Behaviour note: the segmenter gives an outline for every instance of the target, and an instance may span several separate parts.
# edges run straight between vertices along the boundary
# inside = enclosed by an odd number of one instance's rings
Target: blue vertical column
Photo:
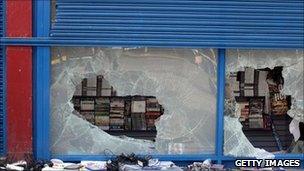
[[[33,93],[34,97],[33,102],[33,112],[34,121],[33,119],[34,127],[34,142],[33,140],[34,154],[37,159],[49,159],[50,157],[50,107],[50,69],[50,47],[45,46],[45,47],[38,46],[34,48],[33,71]],[[50,23],[51,17],[51,2],[44,0],[38,0],[34,2],[34,37],[49,37]]]
[[[5,46],[0,45],[0,156],[5,156],[7,151],[7,124],[6,119],[7,121],[6,112],[6,54],[6,50]],[[6,19],[5,15],[6,11],[6,5],[5,1],[0,1],[0,37],[5,37],[5,33],[6,29],[5,25],[6,23]]]
[[[224,134],[224,110],[225,90],[225,49],[219,49],[218,52],[218,56],[217,75],[217,117],[216,144],[216,150],[217,162],[220,163],[222,162],[223,154]]]

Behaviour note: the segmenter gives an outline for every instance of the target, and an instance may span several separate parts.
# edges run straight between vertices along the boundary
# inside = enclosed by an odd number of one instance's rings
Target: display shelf
[[[73,98],[135,98],[144,97],[139,95],[131,96],[94,96],[84,95],[78,96],[80,95],[74,95]],[[156,98],[153,96],[143,96],[146,98]]]
[[[81,109],[78,111],[83,112],[95,112],[95,110],[81,110]]]
[[[271,128],[247,128],[243,127],[242,130],[245,131],[271,131]]]
[[[94,116],[94,120],[87,120],[98,127],[102,130],[114,136],[125,136],[138,139],[150,140],[154,141],[156,136],[156,132],[155,127],[152,127],[152,125],[148,125],[147,120],[155,119],[160,116],[151,116],[151,112],[162,114],[163,110],[162,106],[159,104],[154,96],[142,96],[138,95],[132,96],[115,96],[117,95],[105,96],[100,95],[99,96],[97,92],[96,95],[74,95],[71,101],[73,102],[75,106],[74,109],[80,113],[91,112]],[[118,116],[116,116],[115,111],[122,109],[119,106],[116,110],[117,106],[111,106],[112,101],[118,101],[122,100],[124,104],[123,115],[122,115],[124,119],[124,123],[120,129],[111,129],[111,119],[122,118]],[[140,112],[132,111],[131,105],[135,101],[145,101],[145,107],[144,111]],[[100,125],[102,119],[100,118],[96,122],[97,117],[99,112],[104,112],[108,114],[101,115],[109,118],[110,124],[105,126]],[[94,102],[94,109],[90,108],[90,110],[81,110],[81,101],[85,101],[87,100]],[[158,105],[159,111],[150,111],[149,108],[155,108],[156,102]],[[134,115],[144,115],[143,122],[139,123],[140,119]],[[154,102],[148,101],[152,98],[155,99]],[[138,126],[142,124],[145,125],[144,127]],[[110,127],[110,129],[104,128],[108,126]],[[145,128],[145,130],[140,130],[141,128]],[[133,123],[133,118],[135,120]],[[110,110],[113,109],[113,111]]]
[[[104,130],[105,132],[110,133],[155,133],[158,131],[154,130]]]
[[[155,130],[103,130],[106,132],[111,135],[116,136],[125,136],[138,139],[141,139],[154,141],[155,137],[156,137],[157,131]]]

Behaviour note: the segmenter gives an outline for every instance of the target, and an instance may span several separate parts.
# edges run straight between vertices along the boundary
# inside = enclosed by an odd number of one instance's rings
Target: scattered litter
[[[107,169],[106,165],[106,161],[81,161],[81,165],[82,165],[87,169],[93,171],[103,171]]]
[[[22,171],[25,169],[23,167],[10,164],[7,164],[6,167],[7,170]]]
[[[187,167],[187,171],[221,171],[226,170],[228,169],[224,169],[224,165],[218,164],[212,164],[212,163],[211,159],[207,159],[203,162],[195,162]]]
[[[64,167],[64,162],[62,160],[58,159],[51,159],[52,164],[53,164],[52,168],[59,169],[63,169]]]
[[[212,163],[211,159],[207,159],[202,163],[203,167],[209,168],[207,169],[211,168]]]

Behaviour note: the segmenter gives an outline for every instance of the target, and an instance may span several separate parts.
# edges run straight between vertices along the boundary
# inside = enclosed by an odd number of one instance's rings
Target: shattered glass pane
[[[303,70],[304,66],[304,61],[303,50],[229,50],[226,67],[226,73],[235,72],[239,70],[244,70],[245,67],[251,67],[256,69],[267,68],[273,69],[276,66],[283,66],[284,86],[282,92],[286,95],[290,95],[294,98],[292,103],[291,110],[289,110],[288,114],[299,121],[304,122],[304,87],[302,86],[304,81],[304,74]]]
[[[284,86],[281,93],[292,96],[292,104],[291,108],[288,112],[288,115],[299,122],[304,122],[304,118],[303,83],[304,73],[303,68],[304,61],[303,50],[229,50],[226,65],[226,78],[228,79],[231,72],[243,71],[247,67],[258,69],[268,68],[272,69],[277,66],[282,66],[283,70],[282,72],[284,80]],[[274,157],[274,155],[262,149],[254,148],[242,131],[242,126],[239,120],[240,116],[236,115],[239,106],[232,100],[231,96],[232,92],[226,91],[225,116],[225,139],[224,154],[229,155],[243,157],[248,157],[267,158]]]
[[[108,150],[115,154],[126,153],[126,154],[134,152],[138,154],[191,154],[214,153],[215,149],[216,101],[216,68],[217,64],[215,51],[211,49],[172,49],[150,48],[54,48],[52,61],[51,110],[51,119],[52,123],[51,134],[52,144],[51,148],[53,154],[107,154]],[[73,108],[73,104],[70,102],[77,86],[83,78],[96,76],[103,75],[115,89],[120,96],[133,95],[155,96],[164,107],[165,112],[156,123],[157,134],[155,142],[127,137],[118,137],[110,135],[78,116],[80,115]]]
[[[157,98],[150,96],[143,96],[139,95],[133,96],[117,96],[116,91],[102,75],[98,75],[97,77],[92,77],[83,79],[81,84],[77,85],[72,101],[75,111],[81,115],[81,117],[88,121],[92,124],[103,130],[111,135],[120,136],[127,136],[139,139],[151,140],[154,141],[156,133],[155,123],[163,113],[164,110],[161,104],[159,104]]]

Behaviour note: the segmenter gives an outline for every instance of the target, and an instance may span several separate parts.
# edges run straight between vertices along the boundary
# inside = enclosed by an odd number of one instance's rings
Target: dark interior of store
[[[240,108],[240,119],[239,119],[243,126],[243,132],[249,140],[255,147],[262,148],[270,152],[276,152],[281,151],[290,152],[292,145],[293,137],[289,130],[289,125],[292,119],[287,114],[288,111],[291,105],[291,96],[283,95],[280,91],[282,90],[284,83],[284,79],[282,75],[283,67],[278,66],[272,69],[268,68],[262,69],[245,68],[245,71],[240,71],[236,73],[232,73],[230,78],[236,80],[233,85],[234,89],[233,91],[236,101]]]

